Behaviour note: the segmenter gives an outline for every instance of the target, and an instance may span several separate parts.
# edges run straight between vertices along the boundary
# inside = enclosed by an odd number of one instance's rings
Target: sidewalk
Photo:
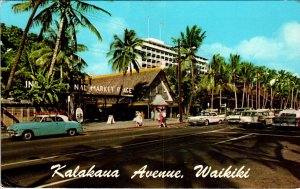
[[[157,120],[145,119],[144,118],[143,125],[144,126],[136,126],[134,121],[133,120],[129,121],[115,121],[115,123],[113,124],[107,124],[107,122],[96,122],[82,123],[84,132],[91,132],[107,130],[126,129],[136,128],[151,127],[159,127],[159,124]],[[170,127],[186,126],[188,124],[184,122],[179,124],[178,119],[173,118],[170,118],[168,119],[167,120],[167,126]],[[1,139],[9,138],[6,132],[6,131],[1,129]]]
[[[136,126],[134,121],[130,120],[132,121],[117,121],[113,124],[107,124],[107,122],[94,122],[83,124],[84,130],[84,132],[96,131],[103,130],[115,129],[134,128],[139,128],[139,126],[137,126]],[[143,126],[140,126],[141,127],[159,127],[159,124],[157,120],[145,119],[143,121]],[[167,126],[171,127],[178,126],[184,126],[187,124],[185,123],[180,123],[179,124],[178,119],[173,118],[169,118],[168,120],[167,118]]]

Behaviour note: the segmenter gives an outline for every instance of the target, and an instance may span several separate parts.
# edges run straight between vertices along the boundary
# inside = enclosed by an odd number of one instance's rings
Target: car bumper
[[[22,135],[20,134],[15,131],[7,131],[7,134],[9,138],[13,137],[17,137]]]
[[[230,123],[240,123],[240,119],[227,119],[227,122]]]
[[[272,124],[272,126],[277,127],[298,127],[294,124],[290,124],[282,123],[281,124],[279,123],[277,124]]]
[[[188,123],[191,125],[195,125],[204,124],[205,121],[203,120],[188,120]]]

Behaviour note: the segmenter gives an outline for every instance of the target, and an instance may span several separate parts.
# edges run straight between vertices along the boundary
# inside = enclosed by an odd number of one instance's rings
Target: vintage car
[[[71,136],[73,136],[83,131],[82,125],[79,123],[75,121],[69,121],[67,116],[63,115],[36,115],[32,121],[28,122],[16,123],[8,127],[7,130],[9,137],[22,137],[23,140],[29,140],[36,136],[56,135],[61,134],[67,134]]]
[[[242,113],[244,111],[249,110],[249,108],[238,108],[234,109],[234,111],[230,113],[230,114],[226,116],[226,120],[224,121],[227,121],[229,123],[240,123],[241,112]]]
[[[273,120],[273,125],[275,128],[284,127],[299,127],[300,129],[300,110],[295,110],[291,109],[289,110],[284,110],[280,111],[279,115],[274,117]]]
[[[242,112],[240,119],[240,123],[241,123],[243,127],[256,126],[265,127],[270,126],[273,124],[274,112],[268,109],[259,109],[257,110],[250,110]]]
[[[241,112],[234,112],[230,113],[227,117],[226,115],[226,120],[224,121],[227,121],[229,123],[239,123],[240,121]]]
[[[189,117],[187,121],[190,125],[197,125],[201,124],[208,125],[211,123],[222,123],[220,122],[224,121],[225,117],[224,115],[219,115],[215,112],[204,112],[202,111],[196,116]]]

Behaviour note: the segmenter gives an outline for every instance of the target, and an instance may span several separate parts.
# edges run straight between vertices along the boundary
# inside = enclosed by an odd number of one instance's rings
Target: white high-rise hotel
[[[137,48],[145,54],[146,55],[142,58],[140,57],[138,61],[140,68],[143,69],[158,67],[165,68],[170,66],[174,66],[178,64],[177,60],[178,56],[178,54],[173,50],[171,46],[165,45],[163,41],[156,39],[150,38],[146,38],[148,39],[143,40],[143,48],[139,47]],[[200,73],[207,73],[208,71],[208,60],[204,58],[197,56],[196,59],[197,60],[196,64],[200,69]]]

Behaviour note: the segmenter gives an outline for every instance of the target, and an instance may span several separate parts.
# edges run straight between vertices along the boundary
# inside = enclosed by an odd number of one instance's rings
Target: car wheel
[[[206,121],[205,119],[204,124],[206,127],[209,123],[209,121],[207,120]]]
[[[221,124],[222,122],[222,120],[218,120],[220,121],[217,123]]]
[[[31,140],[32,139],[34,135],[33,132],[28,130],[29,131],[24,131],[22,135],[23,140]]]
[[[76,134],[76,129],[69,129],[68,131],[68,135],[71,136],[75,136]]]

